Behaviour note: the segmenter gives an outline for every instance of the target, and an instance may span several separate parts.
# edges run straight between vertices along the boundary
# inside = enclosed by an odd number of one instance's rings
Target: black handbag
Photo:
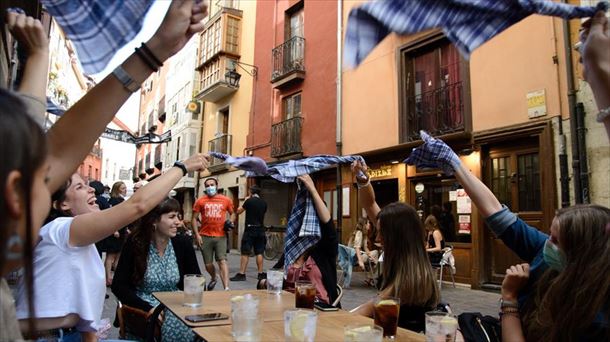
[[[481,313],[475,312],[463,313],[458,316],[458,323],[465,342],[499,342],[502,340],[501,325],[500,321],[496,318],[491,316],[483,316]]]

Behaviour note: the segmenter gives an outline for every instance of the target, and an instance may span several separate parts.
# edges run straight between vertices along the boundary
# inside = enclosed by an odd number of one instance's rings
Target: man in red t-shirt
[[[208,285],[208,290],[213,290],[217,281],[215,268],[213,263],[214,257],[217,262],[219,267],[220,277],[225,290],[229,290],[229,284],[228,267],[226,257],[227,237],[226,239],[224,228],[227,212],[231,213],[231,222],[235,223],[234,211],[232,201],[228,198],[217,193],[218,181],[214,178],[207,178],[204,183],[206,194],[197,200],[194,205],[193,210],[196,214],[196,218],[200,218],[201,225],[199,230],[195,229],[196,240],[198,245],[202,252],[205,266],[207,271],[211,275],[211,280]]]

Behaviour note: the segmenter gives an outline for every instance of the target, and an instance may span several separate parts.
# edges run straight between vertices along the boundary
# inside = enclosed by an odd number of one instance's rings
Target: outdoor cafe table
[[[183,322],[190,327],[201,327],[227,325],[230,327],[231,323],[230,314],[231,310],[230,299],[233,296],[249,293],[258,295],[260,299],[259,306],[264,321],[283,321],[283,311],[295,308],[295,301],[294,294],[284,291],[280,295],[268,294],[266,290],[234,290],[230,291],[205,291],[203,294],[203,305],[195,308],[184,306],[183,301],[184,296],[182,291],[166,292],[154,292],[153,296]],[[220,312],[230,317],[228,319],[194,323],[184,319],[188,315],[211,313]]]
[[[344,326],[350,324],[373,324],[373,319],[341,310],[337,312],[322,312],[317,310],[318,316],[315,341],[343,341],[344,335]],[[230,324],[221,326],[214,326],[194,328],[193,331],[205,341],[233,341]],[[276,320],[272,321],[264,320],[262,326],[261,341],[285,341],[283,319],[279,321]],[[425,341],[425,336],[399,327],[397,331],[396,341]]]

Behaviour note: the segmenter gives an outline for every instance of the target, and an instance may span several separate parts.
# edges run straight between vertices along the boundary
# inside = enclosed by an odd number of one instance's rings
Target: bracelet
[[[159,67],[163,66],[163,64],[154,54],[144,42],[143,42],[140,47],[142,51],[150,57],[156,64]]]
[[[149,56],[144,53],[140,48],[135,48],[135,51],[137,55],[152,71],[156,72],[158,71],[158,67],[155,66],[154,61],[151,60]]]
[[[358,189],[361,189],[369,185],[370,185],[370,177],[368,177],[365,183],[361,183],[357,181],[359,180],[357,178],[356,184]]]
[[[508,316],[512,316],[518,318],[520,317],[518,310],[517,312],[500,312],[499,315],[500,321],[503,317]]]
[[[596,120],[598,123],[602,123],[607,118],[610,116],[610,107],[608,107],[604,109],[601,109],[599,113],[597,115]]]

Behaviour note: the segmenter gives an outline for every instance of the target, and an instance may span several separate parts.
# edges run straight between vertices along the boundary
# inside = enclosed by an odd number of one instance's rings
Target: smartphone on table
[[[209,313],[203,314],[189,315],[185,316],[185,319],[190,322],[194,323],[198,323],[208,321],[219,320],[228,319],[228,316],[222,313],[218,312],[214,313]]]
[[[324,302],[317,301],[314,303],[314,307],[319,310],[322,311],[328,312],[331,311],[336,311],[340,310],[336,307],[329,304],[324,303]]]

